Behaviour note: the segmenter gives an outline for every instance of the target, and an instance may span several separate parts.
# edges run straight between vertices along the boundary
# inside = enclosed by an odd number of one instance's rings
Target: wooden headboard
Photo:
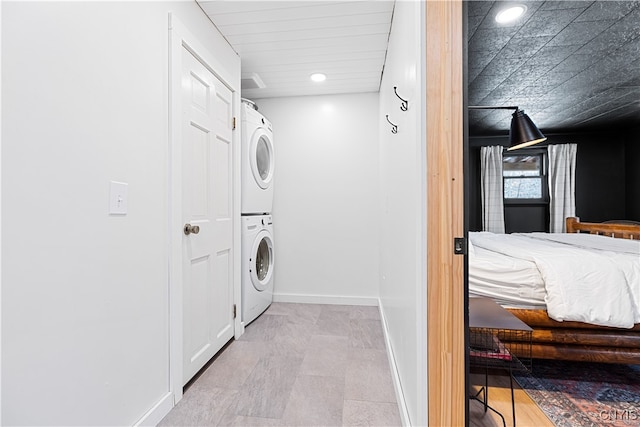
[[[566,220],[566,228],[568,233],[573,233],[586,232],[593,234],[603,235],[618,238],[640,240],[640,223],[626,222],[621,222],[617,223],[613,222],[599,223],[590,223],[580,222],[579,218],[575,217],[568,217]]]

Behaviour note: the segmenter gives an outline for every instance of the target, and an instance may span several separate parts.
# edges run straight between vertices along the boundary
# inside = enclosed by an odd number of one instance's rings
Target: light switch
[[[110,186],[110,195],[109,210],[109,214],[123,215],[127,215],[128,196],[128,184],[126,183],[111,181]]]

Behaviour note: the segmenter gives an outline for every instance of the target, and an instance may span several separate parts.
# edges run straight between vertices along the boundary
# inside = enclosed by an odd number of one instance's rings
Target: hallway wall
[[[2,2],[2,425],[133,425],[159,403],[172,403],[169,393],[168,190],[168,14],[171,10],[239,78],[240,60],[194,2]],[[128,215],[108,215],[110,180],[128,183]]]
[[[380,111],[378,116],[380,143],[380,299],[388,330],[392,351],[397,364],[399,378],[411,425],[427,425],[426,318],[426,222],[426,151],[424,121],[425,113],[424,100],[423,51],[425,44],[421,41],[424,36],[423,19],[425,15],[423,2],[396,2],[389,45],[380,93]],[[393,86],[397,87],[398,94],[409,101],[409,107],[406,112],[400,110],[401,101],[394,93]],[[398,125],[398,133],[393,135],[385,117],[388,113],[390,120]]]
[[[274,298],[281,301],[305,301],[376,305],[378,296],[378,121],[378,93],[256,99],[259,109],[273,124],[275,157],[273,218],[275,247]]]

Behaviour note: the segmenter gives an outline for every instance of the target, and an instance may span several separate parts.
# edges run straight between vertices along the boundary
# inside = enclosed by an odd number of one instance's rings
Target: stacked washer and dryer
[[[272,217],[274,158],[272,125],[258,110],[256,104],[243,98],[241,109],[241,159],[241,173],[242,177],[241,186],[242,259],[241,263],[242,273],[242,320],[245,326],[255,319],[268,308],[273,299],[274,246]]]

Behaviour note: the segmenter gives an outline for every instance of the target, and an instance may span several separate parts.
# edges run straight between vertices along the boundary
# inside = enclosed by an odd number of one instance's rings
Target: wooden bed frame
[[[558,322],[549,318],[546,310],[507,309],[512,313],[533,328],[531,354],[532,358],[613,363],[640,364],[640,324],[636,324],[632,329],[623,329],[608,327],[604,327],[578,322]],[[601,234],[617,238],[640,239],[640,224],[627,221],[617,223],[613,222],[601,223],[581,223],[578,218],[566,218],[567,232],[587,232],[593,234]]]

